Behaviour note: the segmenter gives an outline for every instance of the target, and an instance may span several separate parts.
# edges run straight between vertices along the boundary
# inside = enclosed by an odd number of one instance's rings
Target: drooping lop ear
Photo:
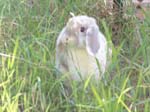
[[[96,55],[96,54],[98,51],[100,47],[99,30],[98,26],[91,26],[91,27],[87,29],[86,36],[86,48],[88,53],[93,56]]]

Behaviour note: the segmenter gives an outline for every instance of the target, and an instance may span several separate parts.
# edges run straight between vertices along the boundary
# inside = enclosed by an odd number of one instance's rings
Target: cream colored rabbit
[[[108,53],[107,42],[104,36],[100,31],[95,19],[91,17],[86,16],[82,15],[84,16],[75,16],[69,19],[68,23],[67,24],[63,29],[59,35],[57,39],[56,48],[56,68],[65,75],[67,75],[69,79],[74,80],[80,81],[81,79],[85,80],[86,78],[91,77],[97,80],[99,80],[102,75],[104,74],[107,64],[107,55],[111,56],[111,50],[110,48]]]

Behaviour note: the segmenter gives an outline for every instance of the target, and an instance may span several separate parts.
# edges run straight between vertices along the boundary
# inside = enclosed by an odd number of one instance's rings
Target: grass
[[[117,35],[112,35],[111,29],[112,21],[110,21],[112,17],[108,16],[104,18],[101,15],[102,6],[100,0],[92,0],[94,1],[86,0],[82,1],[78,0],[39,0],[0,0],[0,67],[0,112],[67,112],[75,111],[80,112],[86,111],[87,112],[149,112],[150,108],[150,97],[149,99],[150,91],[150,26],[149,13],[145,12],[146,20],[141,24],[137,19],[121,20],[123,24],[121,29],[118,30]],[[63,90],[62,83],[65,77],[56,78],[55,59],[55,42],[58,35],[70,16],[69,12],[75,13],[75,15],[80,14],[84,14],[92,16],[96,18],[99,24],[101,30],[106,36],[108,40],[112,40],[118,43],[116,47],[113,47],[113,56],[111,65],[105,75],[106,84],[101,80],[97,86],[94,82],[88,80],[80,83],[72,82],[71,85],[73,89],[71,98],[75,101],[71,103],[67,98],[62,95]],[[134,13],[130,11],[131,15]]]

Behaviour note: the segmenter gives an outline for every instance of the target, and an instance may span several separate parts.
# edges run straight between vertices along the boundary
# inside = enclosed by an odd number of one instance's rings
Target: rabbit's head
[[[99,49],[100,48],[99,35],[99,29],[95,19],[91,17],[85,16],[75,16],[71,18],[70,18],[66,26],[66,31],[68,35],[66,39],[68,44],[73,45],[76,47],[83,48],[87,49],[88,53],[92,54],[90,55],[95,55]]]

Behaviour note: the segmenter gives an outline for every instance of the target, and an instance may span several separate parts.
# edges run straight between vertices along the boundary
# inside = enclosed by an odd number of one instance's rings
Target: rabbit
[[[108,65],[107,64],[108,58],[108,54],[110,58],[112,54],[111,48],[108,48],[107,42],[105,37],[99,29],[99,28],[96,21],[97,20],[92,17],[91,17],[84,15],[78,15],[80,16],[75,16],[70,18],[65,26],[60,33],[56,41],[56,67],[62,74],[66,75],[68,79],[72,81],[73,80],[78,81],[85,80],[90,77],[95,79],[93,80],[99,80],[104,74]]]

